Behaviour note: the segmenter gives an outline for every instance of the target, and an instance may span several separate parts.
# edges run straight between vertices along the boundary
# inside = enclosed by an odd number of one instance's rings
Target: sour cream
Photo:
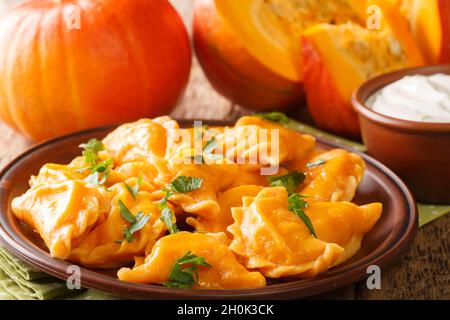
[[[420,75],[407,76],[384,87],[369,98],[366,104],[377,112],[391,117],[414,121],[425,122],[450,122],[450,75],[442,74],[435,74],[430,76]]]

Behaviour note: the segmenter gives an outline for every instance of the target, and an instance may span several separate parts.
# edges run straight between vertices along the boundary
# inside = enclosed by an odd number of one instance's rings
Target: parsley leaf
[[[140,174],[137,181],[136,185],[132,187],[130,186],[125,182],[124,183],[124,184],[126,188],[130,193],[135,201],[138,197],[138,194],[140,187],[142,183],[143,175],[143,173],[140,173]]]
[[[76,171],[80,172],[84,172],[86,170],[90,170],[91,174],[83,180],[90,184],[96,184],[101,185],[105,183],[110,170],[113,166],[113,159],[111,158],[104,161],[99,162],[100,159],[97,153],[105,149],[103,143],[96,139],[92,139],[85,143],[78,146],[83,149],[83,154],[85,161],[89,166]]]
[[[255,116],[269,121],[285,125],[289,123],[289,119],[284,113],[278,112],[272,112],[268,113],[264,113],[256,114]]]
[[[145,215],[144,212],[140,211],[142,212],[137,213],[136,217],[136,221],[128,228],[128,231],[132,234],[142,229],[148,221],[150,218],[150,216],[149,215]]]
[[[98,157],[98,152],[104,150],[104,146],[102,142],[94,138],[95,139],[90,139],[87,143],[81,144],[78,146],[83,149],[83,153],[82,153],[85,158],[85,162],[90,165],[95,166],[99,158]]]
[[[272,176],[267,178],[269,182],[272,187],[281,186],[286,188],[288,192],[288,194],[290,194],[294,193],[296,188],[303,182],[305,178],[304,174],[298,171],[294,171],[292,172],[282,176]]]
[[[289,210],[295,213],[300,217],[307,227],[312,235],[317,238],[313,225],[311,221],[304,211],[307,207],[308,203],[304,200],[305,197],[300,195],[296,193],[294,193],[288,197],[288,206]]]
[[[84,179],[85,182],[89,184],[94,184],[103,185],[106,181],[109,174],[109,172],[113,166],[113,159],[111,158],[109,159],[101,162],[90,167],[91,173],[89,176]]]
[[[141,211],[134,216],[124,203],[119,198],[118,205],[119,203],[121,217],[126,221],[130,223],[129,227],[123,230],[123,234],[126,241],[130,243],[135,240],[134,233],[142,229],[150,219],[150,215],[146,215]],[[114,242],[120,243],[123,241],[119,240]]]
[[[221,159],[224,158],[220,155],[215,155],[211,153],[216,149],[218,143],[215,137],[212,137],[211,139],[207,141],[203,148],[202,153],[203,154],[191,156],[191,159],[194,160],[194,163],[199,164],[205,164],[205,160],[204,155],[208,155],[209,158],[217,159]]]
[[[198,266],[211,267],[205,260],[203,257],[199,257],[189,252],[181,258],[177,259],[171,270],[169,274],[169,282],[163,282],[162,284],[167,287],[188,289],[193,287],[196,284],[198,284],[199,275],[198,272]]]
[[[169,232],[172,234],[179,232],[179,230],[176,224],[176,223],[173,222],[173,218],[174,214],[170,207],[167,206],[167,203],[161,210],[161,215],[160,219],[164,222]]]
[[[172,210],[168,205],[168,201],[170,197],[175,193],[186,193],[194,191],[200,188],[202,184],[203,180],[202,178],[179,176],[174,180],[170,183],[165,186],[162,190],[165,192],[165,196],[160,200],[159,207],[161,211],[161,215],[160,220],[164,222],[167,228],[171,234],[176,233],[179,231],[176,225],[173,221],[174,212]]]
[[[175,193],[186,193],[194,191],[200,188],[202,184],[203,179],[194,177],[180,176],[179,176],[165,187],[165,188],[170,190],[174,192]]]
[[[307,168],[311,168],[316,167],[322,165],[326,163],[326,161],[322,159],[318,159],[312,162],[308,162],[306,165]]]
[[[119,204],[121,217],[128,222],[133,223],[137,220],[136,219],[129,209],[126,206],[122,201],[122,200],[119,199],[118,204]]]

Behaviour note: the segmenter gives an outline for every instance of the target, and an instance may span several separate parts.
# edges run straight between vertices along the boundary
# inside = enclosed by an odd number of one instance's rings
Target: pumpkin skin
[[[248,50],[245,45],[234,32],[219,12],[214,0],[197,0],[194,7],[193,40],[195,51],[201,65],[209,81],[216,90],[233,102],[248,108],[261,111],[272,110],[284,111],[290,106],[302,104],[304,95],[301,81],[289,79],[271,70],[258,61]]]
[[[135,120],[142,117],[152,117],[170,112],[180,97],[188,81],[191,64],[191,50],[187,32],[180,17],[167,0],[117,0],[113,1],[69,0],[54,1],[50,0],[29,0],[11,9],[0,18],[0,117],[9,125],[34,140],[38,141],[68,132],[106,124]],[[68,28],[68,18],[75,5],[80,9],[80,28]]]

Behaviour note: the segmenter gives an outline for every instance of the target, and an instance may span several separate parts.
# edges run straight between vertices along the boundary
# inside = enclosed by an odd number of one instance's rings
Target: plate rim
[[[382,268],[386,267],[397,259],[403,254],[412,242],[418,229],[418,210],[414,197],[408,187],[398,176],[382,163],[367,154],[348,146],[313,135],[319,143],[334,148],[341,148],[357,154],[383,174],[397,187],[403,198],[409,220],[402,224],[402,232],[398,233],[388,248],[369,260],[359,264],[346,271],[327,277],[308,279],[308,282],[296,283],[302,280],[295,280],[254,289],[222,290],[198,289],[191,289],[187,290],[168,288],[156,285],[125,282],[80,266],[82,287],[100,290],[122,297],[136,299],[265,299],[269,297],[273,299],[302,298],[319,294],[350,285],[367,277],[366,271],[368,266],[375,264]],[[24,243],[13,231],[11,235],[3,224],[6,214],[0,207],[0,243],[23,260],[42,271],[62,280],[66,280],[71,275],[54,268],[52,262],[65,266],[74,265],[67,261],[52,258],[30,241]],[[45,147],[73,137],[111,130],[122,124],[116,124],[86,129],[70,133],[47,140],[32,146],[9,162],[0,172],[0,194],[4,193],[4,176],[20,161],[38,150]],[[195,119],[175,120],[182,125],[190,124],[194,121],[201,121],[210,125],[231,125],[233,121]],[[112,281],[113,287],[109,286]],[[138,290],[138,294],[133,290]]]

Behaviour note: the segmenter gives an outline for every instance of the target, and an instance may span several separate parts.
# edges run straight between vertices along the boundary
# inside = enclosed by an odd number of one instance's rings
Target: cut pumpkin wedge
[[[402,0],[402,9],[409,22],[413,35],[416,41],[420,46],[425,57],[428,63],[450,63],[450,0]]]
[[[367,0],[367,6],[374,5],[378,6],[380,8],[381,18],[381,29],[386,31],[391,34],[394,39],[401,45],[401,49],[404,53],[407,60],[410,66],[424,65],[425,61],[424,57],[411,32],[408,20],[402,15],[398,0]]]
[[[304,48],[303,52],[304,64],[304,82],[309,109],[318,126],[327,130],[352,137],[358,137],[360,133],[357,117],[351,106],[351,98],[353,91],[367,79],[379,74],[402,68],[421,64],[420,53],[406,41],[406,45],[400,42],[388,28],[378,31],[370,31],[353,23],[338,25],[320,24],[310,28],[304,32],[302,40]],[[390,20],[389,25],[393,30],[396,26]],[[404,41],[409,39],[407,34],[400,40]],[[416,50],[410,57],[408,51]],[[383,18],[388,21],[388,15]]]
[[[349,21],[362,23],[360,12],[361,4],[366,0],[355,0],[315,1],[299,0],[295,1],[289,0],[241,0],[237,1],[223,0],[216,0],[217,9],[246,46],[250,53],[261,63],[271,70],[293,81],[302,81],[301,35],[304,30],[318,23],[341,23]]]

